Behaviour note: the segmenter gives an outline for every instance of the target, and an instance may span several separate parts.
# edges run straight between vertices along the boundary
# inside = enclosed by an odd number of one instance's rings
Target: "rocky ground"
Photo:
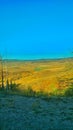
[[[13,96],[0,94],[0,130],[73,130],[73,98],[71,97],[68,98],[64,97],[54,97],[50,98],[47,100],[42,99],[38,98],[30,97],[17,96],[15,95]]]

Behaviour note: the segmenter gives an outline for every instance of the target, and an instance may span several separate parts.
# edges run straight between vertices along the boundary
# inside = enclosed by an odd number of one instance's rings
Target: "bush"
[[[65,92],[65,96],[73,96],[73,86],[69,87],[71,88],[67,88],[67,90]]]
[[[31,89],[33,88],[29,87],[28,88],[28,89],[24,91],[24,95],[29,96],[35,96],[35,94],[36,92]]]

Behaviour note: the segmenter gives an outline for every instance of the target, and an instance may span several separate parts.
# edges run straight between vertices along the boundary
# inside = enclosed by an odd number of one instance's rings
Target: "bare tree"
[[[9,85],[8,72],[8,65],[7,54],[7,50],[6,52],[6,57],[5,64],[6,68],[5,66],[6,70],[6,89],[8,92],[10,85]]]
[[[0,56],[1,68],[1,81],[2,79],[1,84],[2,89],[4,89],[4,76],[3,63],[3,59],[1,55]]]

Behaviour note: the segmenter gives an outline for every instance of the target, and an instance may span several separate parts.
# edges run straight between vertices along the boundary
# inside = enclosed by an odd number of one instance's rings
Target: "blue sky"
[[[71,0],[28,0],[4,0],[0,1],[0,52],[4,55],[6,51],[9,55],[15,55],[13,56],[20,55],[30,54],[33,55],[42,55],[56,54],[60,53],[62,54],[66,52],[69,53],[73,50],[73,1]]]

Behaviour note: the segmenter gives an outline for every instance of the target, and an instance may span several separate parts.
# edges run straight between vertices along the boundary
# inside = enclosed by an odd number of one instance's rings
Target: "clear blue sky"
[[[53,53],[60,53],[69,52],[73,50],[73,0],[0,0],[0,52],[4,54],[6,50],[9,54],[17,55],[32,54],[37,54],[37,55],[41,54],[41,55]]]

